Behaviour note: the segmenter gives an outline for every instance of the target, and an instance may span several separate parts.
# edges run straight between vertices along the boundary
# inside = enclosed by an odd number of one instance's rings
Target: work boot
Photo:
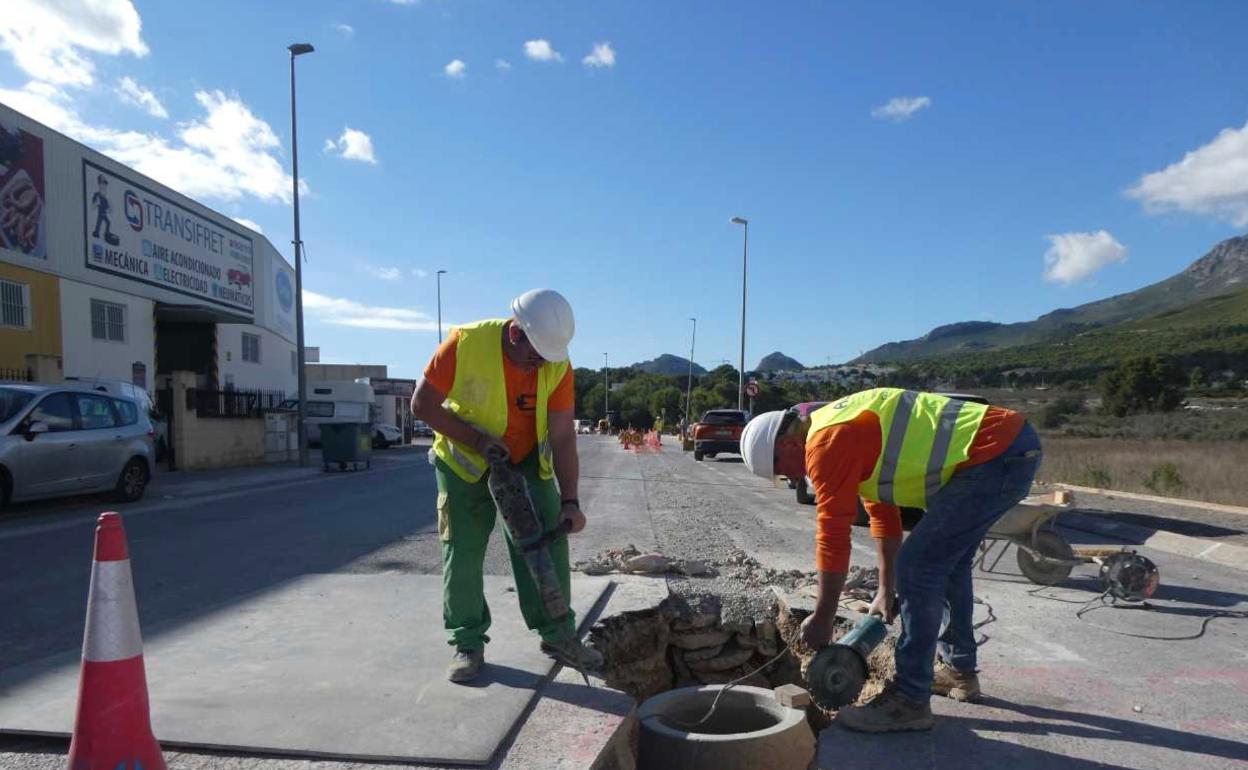
[[[835,721],[848,729],[858,732],[877,733],[930,730],[933,725],[933,717],[928,703],[912,701],[903,695],[890,683],[885,689],[865,704],[860,706],[848,706],[839,710]]]
[[[543,640],[541,644],[541,651],[561,664],[586,672],[599,672],[604,664],[604,659],[601,653],[594,649],[585,645],[578,639],[570,639],[565,641],[551,642]]]
[[[941,661],[936,664],[931,691],[934,694],[946,696],[960,702],[969,702],[978,700],[981,694],[977,673],[960,671]]]
[[[484,649],[478,649],[468,650],[457,647],[455,654],[447,668],[447,678],[453,683],[465,683],[474,680],[479,674],[484,662]]]

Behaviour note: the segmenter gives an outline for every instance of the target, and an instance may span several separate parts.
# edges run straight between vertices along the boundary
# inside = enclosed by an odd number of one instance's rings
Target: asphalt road
[[[1208,612],[1248,609],[1243,572],[1162,553],[1148,553],[1161,566],[1163,583],[1151,612],[1104,609],[1076,618],[1075,611],[1097,596],[1093,567],[1083,567],[1060,589],[1039,591],[1019,576],[1010,553],[995,573],[977,575],[977,589],[988,638],[980,656],[985,689],[994,699],[983,707],[937,703],[942,719],[934,734],[866,742],[833,727],[820,737],[824,767],[1001,767],[1121,767],[1202,768],[1244,767],[1248,752],[1248,660],[1244,620],[1216,619],[1197,635]],[[421,449],[410,448],[378,454],[372,471],[355,474],[223,474],[156,488],[148,501],[124,507],[137,591],[144,626],[181,622],[310,572],[438,572],[434,477]],[[582,501],[591,522],[586,532],[571,541],[574,560],[628,544],[682,558],[717,559],[741,550],[776,568],[810,570],[813,562],[814,508],[796,505],[791,492],[750,476],[735,457],[700,463],[669,446],[662,455],[633,455],[609,438],[581,437]],[[0,520],[0,669],[81,645],[95,514],[111,507],[97,499],[19,507]],[[171,768],[345,768],[353,765],[179,751]],[[64,744],[0,737],[0,767],[56,767]],[[499,535],[494,538],[486,566],[491,575],[510,572]],[[855,529],[854,562],[872,564],[874,552],[867,531]],[[1066,532],[1075,543],[1104,542],[1091,534]]]

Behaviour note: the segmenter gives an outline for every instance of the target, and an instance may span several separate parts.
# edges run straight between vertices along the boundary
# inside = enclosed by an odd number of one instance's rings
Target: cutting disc
[[[861,655],[850,647],[834,644],[825,647],[818,652],[808,667],[806,676],[812,698],[821,708],[829,710],[838,709],[856,700],[865,683],[867,675],[867,665]]]

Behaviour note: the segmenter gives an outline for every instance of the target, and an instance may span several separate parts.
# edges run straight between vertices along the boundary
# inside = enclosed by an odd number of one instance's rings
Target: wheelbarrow
[[[1016,546],[1017,563],[1024,576],[1034,583],[1045,586],[1053,586],[1065,580],[1077,564],[1095,564],[1099,566],[1098,578],[1105,596],[1129,602],[1141,602],[1151,597],[1160,584],[1160,571],[1153,562],[1133,549],[1123,546],[1073,546],[1053,528],[1056,517],[1071,506],[1069,492],[1059,490],[1051,495],[1029,498],[1012,509],[993,525],[979,547],[980,553],[977,563],[982,571],[992,572],[1012,543]],[[999,543],[999,548],[990,565],[986,562]]]
[[[1091,562],[1094,554],[1078,553],[1055,528],[1056,516],[1070,507],[1068,493],[1060,491],[1048,496],[1024,500],[995,522],[979,546],[980,553],[976,563],[982,571],[992,572],[1008,550],[1010,544],[1015,545],[1017,562],[1020,571],[1033,583],[1049,586],[1058,584],[1066,579],[1076,565]]]

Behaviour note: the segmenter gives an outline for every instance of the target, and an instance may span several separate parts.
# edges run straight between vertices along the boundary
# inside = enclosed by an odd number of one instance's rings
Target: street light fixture
[[[742,298],[741,309],[740,360],[738,397],[738,409],[743,410],[745,385],[745,342],[746,320],[746,285],[748,261],[748,220],[742,217],[735,216],[730,219],[730,223],[742,225],[744,229],[743,256]]]
[[[309,463],[306,421],[307,386],[302,289],[302,245],[300,225],[296,98],[295,79],[295,58],[301,55],[313,52],[315,47],[306,43],[297,43],[289,46],[290,63],[291,128],[293,195],[293,238],[295,266],[295,287],[298,402],[297,400],[297,435],[299,447],[299,465],[305,468]]]
[[[691,344],[688,372],[687,397],[686,401],[685,420],[686,425],[691,424],[691,400],[693,369],[694,348],[696,340],[696,317],[689,317],[692,323]]]
[[[443,337],[442,328],[442,308],[441,299],[440,280],[442,275],[449,272],[443,269],[436,270],[437,292],[437,311],[438,337],[439,345],[441,345]]]

